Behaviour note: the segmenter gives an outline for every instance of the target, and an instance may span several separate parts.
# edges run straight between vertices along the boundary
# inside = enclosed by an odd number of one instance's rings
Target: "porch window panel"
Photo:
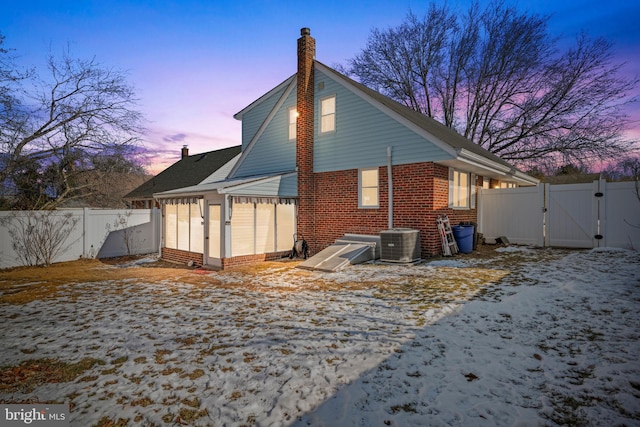
[[[232,256],[251,255],[255,253],[254,242],[255,233],[254,212],[254,207],[253,203],[234,203],[232,210],[231,229],[231,244]]]
[[[188,204],[178,204],[177,207],[177,249],[186,251],[190,250],[189,238],[190,238],[189,228],[190,224],[190,210]]]
[[[172,249],[177,249],[177,205],[171,205],[167,204],[165,207],[165,247]]]
[[[200,211],[200,207],[198,203],[193,203],[189,205],[190,207],[190,251],[196,253],[204,253],[204,226]]]
[[[209,205],[209,257],[216,258],[221,258],[221,235],[220,237],[221,229],[221,205]]]
[[[276,251],[284,251],[289,250],[293,247],[294,239],[294,235],[296,231],[295,214],[295,204],[276,204]]]
[[[274,252],[275,248],[275,204],[265,204],[261,203],[256,205],[256,252],[257,254]]]

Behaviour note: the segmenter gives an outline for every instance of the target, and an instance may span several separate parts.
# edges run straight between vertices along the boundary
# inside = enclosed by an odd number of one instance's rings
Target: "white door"
[[[221,236],[222,232],[221,211],[221,205],[209,204],[208,207],[208,237],[207,235],[208,243],[208,252],[207,263],[208,265],[221,266],[221,247],[222,241]]]
[[[598,246],[595,237],[598,233],[598,198],[594,195],[598,193],[598,181],[592,183],[582,184],[548,185],[547,195],[548,199],[547,206],[548,210],[547,217],[547,231],[549,246],[556,247],[591,248]]]

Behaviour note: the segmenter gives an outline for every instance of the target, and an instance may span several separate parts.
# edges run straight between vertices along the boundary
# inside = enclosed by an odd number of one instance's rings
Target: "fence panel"
[[[62,249],[53,262],[69,261],[85,257],[110,257],[134,254],[154,253],[159,250],[161,227],[161,212],[157,209],[122,210],[77,209],[52,211],[55,218],[69,213],[78,218],[78,222],[65,241]],[[7,227],[0,225],[0,268],[7,268],[21,265],[20,260],[13,247],[13,243]],[[0,218],[24,214],[24,212],[0,212]]]
[[[541,246],[544,244],[543,226],[544,216],[544,190],[542,186],[535,187],[524,187],[505,189],[484,189],[480,191],[478,221],[478,229],[489,242],[501,236],[506,236],[511,243]]]
[[[85,249],[87,256],[100,258],[149,253],[153,252],[158,250],[158,235],[155,230],[158,223],[159,210],[139,209],[141,210],[91,210],[87,222],[87,228],[89,247]]]
[[[604,206],[600,211],[600,232],[603,236],[603,239],[599,241],[600,246],[616,247],[640,250],[640,197],[637,192],[636,182],[618,182],[614,183],[606,183],[604,189],[600,188],[604,195],[601,202]]]
[[[584,184],[555,185],[541,184],[535,187],[526,187],[515,189],[501,189],[481,190],[480,194],[478,223],[479,229],[489,241],[500,236],[507,236],[511,243],[541,246],[585,248],[602,247],[606,246],[635,249],[640,249],[640,199],[634,182],[620,182],[608,183],[602,180]],[[542,213],[542,207],[547,208],[542,221],[533,213]]]

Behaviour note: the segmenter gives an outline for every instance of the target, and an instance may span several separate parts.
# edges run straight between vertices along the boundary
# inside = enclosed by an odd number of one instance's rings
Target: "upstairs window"
[[[298,114],[296,108],[292,107],[288,109],[288,134],[289,140],[295,140],[296,138],[296,123]]]
[[[332,97],[325,98],[320,101],[320,118],[321,122],[320,127],[320,133],[335,132],[336,98],[334,94]]]
[[[378,168],[372,168],[370,169],[365,169],[359,170],[359,208],[379,208],[379,173]]]

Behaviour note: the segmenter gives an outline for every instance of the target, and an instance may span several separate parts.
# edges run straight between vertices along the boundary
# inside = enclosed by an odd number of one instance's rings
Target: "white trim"
[[[261,96],[239,112],[233,115],[233,117],[238,120],[242,120],[242,116],[266,99],[278,91],[283,87],[287,86],[292,82],[296,82],[296,73],[278,85]]]

